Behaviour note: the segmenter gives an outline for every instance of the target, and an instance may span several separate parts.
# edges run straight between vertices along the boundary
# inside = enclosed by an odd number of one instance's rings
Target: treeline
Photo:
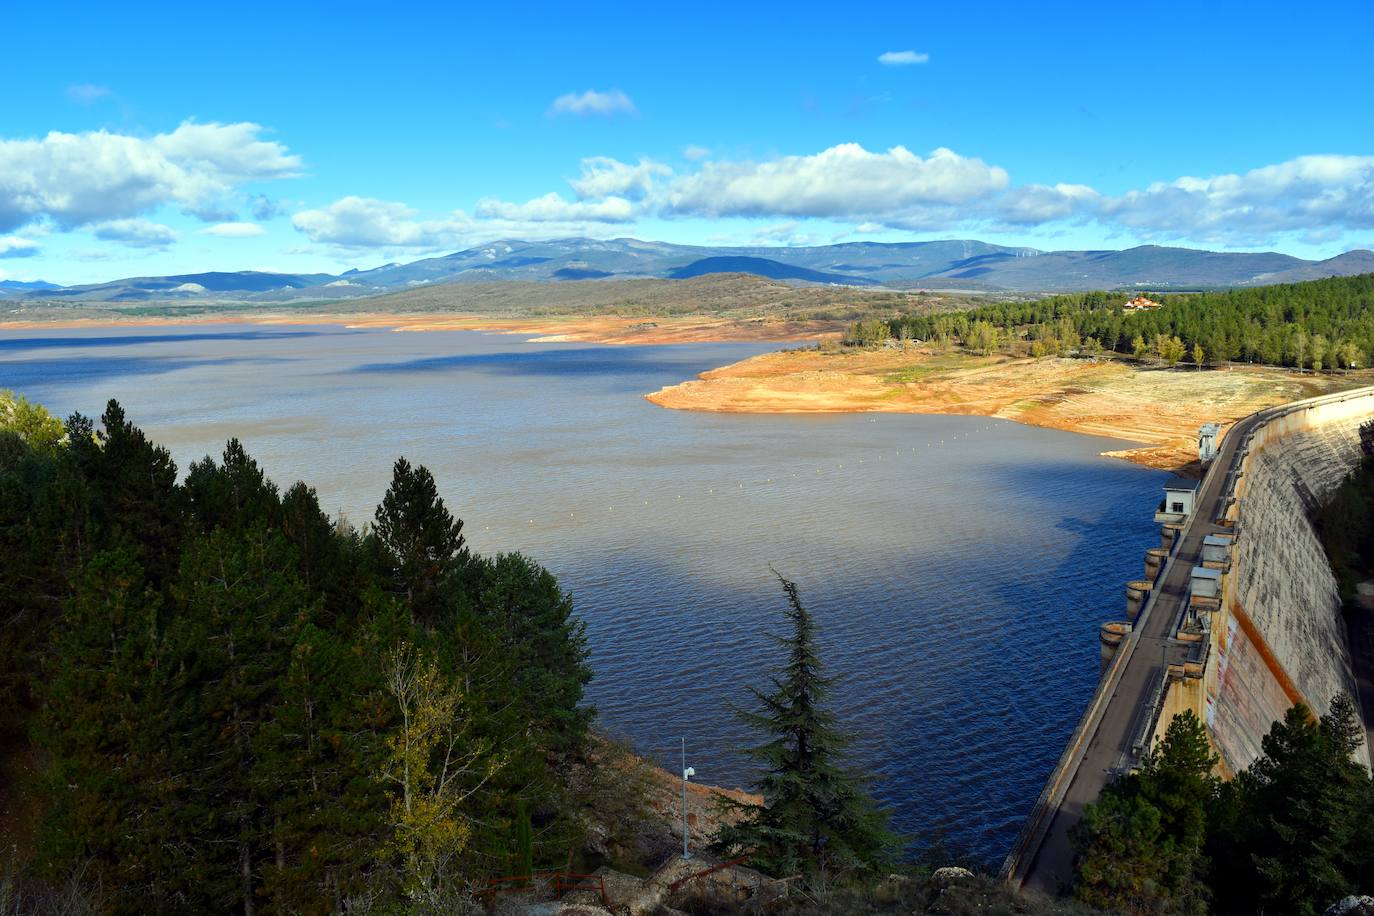
[[[994,303],[958,313],[904,315],[887,321],[886,338],[957,342],[982,350],[1019,346],[1042,355],[1082,348],[1142,356],[1152,354],[1171,362],[1198,357],[1197,363],[1232,361],[1315,369],[1350,369],[1374,365],[1374,273],[1291,284],[1216,292],[1152,296],[1164,307],[1127,313],[1122,307],[1131,295],[1123,293],[1091,292],[1053,296],[1031,301]],[[873,327],[851,331],[851,342],[872,343]]]
[[[1374,888],[1374,785],[1366,768],[1352,758],[1364,741],[1364,730],[1351,701],[1343,695],[1333,699],[1330,713],[1317,719],[1302,705],[1293,706],[1262,740],[1263,755],[1229,782],[1214,775],[1216,763],[1203,725],[1190,711],[1174,717],[1163,739],[1138,770],[1110,784],[1097,802],[1089,805],[1070,836],[1076,855],[1075,896],[1089,905],[1109,911],[1136,914],[1235,914],[1278,913],[1314,916],[1342,898]]]
[[[190,467],[183,483],[167,450],[152,443],[111,400],[98,424],[78,414],[63,424],[22,399],[0,398],[0,743],[6,757],[31,746],[41,782],[8,791],[42,798],[29,875],[58,887],[75,874],[109,912],[215,912],[454,911],[474,880],[565,860],[584,838],[571,771],[584,753],[591,710],[580,702],[590,675],[582,626],[552,575],[520,554],[473,555],[428,471],[400,459],[371,527],[361,532],[322,513],[315,491],[301,482],[280,492],[237,441]]]

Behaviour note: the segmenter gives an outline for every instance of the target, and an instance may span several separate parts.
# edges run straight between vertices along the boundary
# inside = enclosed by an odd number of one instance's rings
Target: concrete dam
[[[1176,715],[1190,709],[1205,723],[1224,776],[1242,771],[1261,754],[1261,739],[1295,702],[1303,702],[1318,715],[1328,711],[1332,698],[1341,691],[1360,701],[1336,581],[1310,518],[1362,459],[1361,425],[1374,418],[1374,388],[1364,388],[1261,411],[1231,425],[1198,485],[1170,487],[1154,518],[1162,524],[1160,545],[1146,550],[1142,578],[1125,584],[1125,613],[1100,627],[1104,667],[1097,689],[1002,869],[1007,882],[1053,893],[1068,888],[1073,878],[1068,831],[1111,779],[1134,768]],[[1362,763],[1370,765],[1368,746],[1360,750]]]

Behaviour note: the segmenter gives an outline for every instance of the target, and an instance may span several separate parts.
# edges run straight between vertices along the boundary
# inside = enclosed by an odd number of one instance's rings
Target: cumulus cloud
[[[112,95],[112,90],[105,86],[92,84],[77,84],[67,87],[66,94],[72,102],[83,105],[89,105],[101,99]]]
[[[436,236],[443,232],[443,227],[432,223],[427,227],[415,219],[417,212],[404,204],[348,195],[320,209],[307,210],[295,214],[291,222],[311,240],[347,247],[417,247],[432,244]]]
[[[901,146],[875,152],[849,142],[809,155],[783,156],[761,161],[704,161],[680,173],[647,157],[632,164],[606,156],[583,159],[579,176],[569,181],[574,197],[554,192],[519,203],[485,197],[469,215],[460,210],[437,217],[424,216],[402,203],[351,196],[295,215],[294,226],[314,241],[345,247],[440,248],[514,237],[601,236],[642,218],[742,218],[762,221],[754,241],[803,244],[823,239],[807,228],[809,219],[839,224],[842,233],[873,234],[892,230],[998,232],[1093,221],[1108,231],[1201,244],[1239,245],[1274,241],[1281,233],[1328,245],[1350,232],[1374,228],[1374,156],[1310,155],[1240,174],[1177,179],[1110,197],[1087,185],[1064,182],[1014,185],[1004,168],[941,147],[922,157]]]
[[[165,248],[177,239],[177,234],[168,226],[142,219],[119,219],[98,224],[93,227],[93,234],[101,240],[117,242],[130,247],[141,248]]]
[[[605,92],[589,89],[582,93],[567,93],[555,99],[550,108],[550,114],[563,114],[579,116],[603,116],[607,117],[619,114],[634,115],[638,112],[631,98],[620,89],[611,89]]]
[[[655,179],[672,175],[674,170],[665,165],[642,157],[637,164],[628,164],[609,157],[591,157],[581,160],[581,177],[569,182],[579,199],[595,199],[615,196],[637,199],[643,198],[654,189]]]
[[[1010,181],[1005,170],[940,147],[924,158],[899,145],[883,153],[871,152],[854,143],[837,145],[814,155],[783,157],[765,162],[709,162],[698,172],[675,181],[667,199],[667,208],[676,215],[725,216],[793,216],[841,218],[884,216],[919,218],[926,209],[941,211],[1004,189]]]
[[[479,206],[485,215],[473,217],[458,209],[436,218],[425,218],[403,203],[348,196],[321,208],[297,213],[293,218],[294,226],[312,241],[345,249],[390,249],[412,251],[454,249],[506,238],[606,237],[617,223],[609,218],[616,206],[630,206],[629,202],[607,203],[600,209],[550,195],[524,204],[509,204],[498,201],[484,201]]]
[[[1206,178],[1184,177],[1171,182],[1158,182],[1104,202],[1102,209],[1103,218],[1145,234],[1209,241],[1259,237],[1278,232],[1295,231],[1317,232],[1325,228],[1374,229],[1374,156],[1332,155],[1307,155],[1240,174],[1227,174]]]
[[[1091,215],[1100,202],[1101,196],[1089,186],[1062,183],[1051,186],[1032,184],[1011,189],[996,203],[996,216],[1005,223],[1024,226],[1035,225],[1082,216]]]
[[[612,196],[594,201],[567,201],[554,191],[544,196],[519,204],[487,198],[478,202],[475,212],[477,218],[535,222],[569,222],[582,221],[605,222],[624,222],[632,220],[636,214],[635,206],[624,197]]]
[[[254,123],[202,124],[187,121],[171,132],[144,138],[101,131],[73,134],[55,131],[39,140],[0,140],[0,232],[46,217],[63,229],[132,217],[162,205],[172,205],[209,220],[226,215],[225,199],[237,188],[250,182],[294,177],[301,170],[301,160],[280,143],[261,139],[262,127]]]
[[[0,236],[0,258],[16,258],[29,257],[35,255],[39,252],[39,245],[32,240],[12,235]]]
[[[711,154],[711,149],[706,147],[694,144],[689,144],[683,150],[683,156],[690,161],[698,161],[705,158]]]
[[[896,67],[924,64],[929,61],[929,54],[912,50],[904,50],[900,51],[890,51],[880,54],[877,59],[883,66]]]
[[[282,205],[277,201],[273,200],[262,194],[254,194],[249,201],[249,207],[253,217],[260,222],[274,218],[282,213]]]
[[[244,238],[260,236],[266,232],[263,226],[252,222],[232,221],[219,223],[202,230],[202,234],[210,235],[225,238]]]

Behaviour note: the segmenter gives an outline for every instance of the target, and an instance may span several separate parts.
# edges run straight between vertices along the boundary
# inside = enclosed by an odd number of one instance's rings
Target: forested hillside
[[[958,337],[973,349],[986,350],[1024,339],[1048,353],[1083,347],[1139,355],[1152,350],[1172,362],[1201,356],[1200,362],[1235,361],[1318,369],[1374,366],[1374,273],[1291,284],[1218,292],[1152,296],[1163,308],[1124,312],[1125,294],[1094,292],[1055,296],[1031,301],[994,303],[957,314],[902,316],[891,321],[882,336],[922,338]]]
[[[117,912],[321,912],[421,907],[442,912],[472,880],[566,857],[583,839],[569,772],[583,753],[591,711],[580,704],[590,673],[581,625],[551,574],[521,555],[478,556],[465,549],[461,524],[447,511],[427,470],[396,460],[393,481],[366,533],[326,517],[309,485],[278,489],[234,440],[219,458],[194,463],[181,483],[175,463],[110,401],[98,425],[77,414],[64,425],[21,399],[4,399],[0,437],[0,747],[35,759],[36,784],[4,787],[32,799],[27,874],[42,885],[98,891],[101,909]]]

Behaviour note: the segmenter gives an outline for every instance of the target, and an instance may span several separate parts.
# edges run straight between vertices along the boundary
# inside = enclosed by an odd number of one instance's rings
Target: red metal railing
[[[486,887],[478,896],[493,896],[520,893],[531,889],[533,884],[538,881],[547,882],[556,897],[561,897],[567,893],[578,890],[587,890],[596,892],[605,906],[609,907],[609,900],[606,893],[604,879],[601,875],[561,872],[540,872],[525,876],[509,876],[488,879]]]
[[[743,855],[731,860],[714,865],[681,878],[669,885],[669,892],[675,892],[687,883],[710,875],[723,870],[744,864],[748,859],[749,855]]]

